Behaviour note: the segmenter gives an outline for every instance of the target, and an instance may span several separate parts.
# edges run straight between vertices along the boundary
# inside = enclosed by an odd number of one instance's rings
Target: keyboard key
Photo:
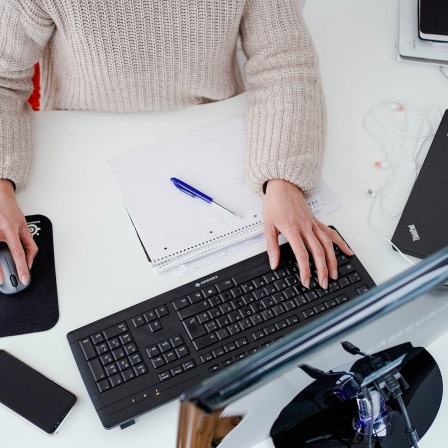
[[[95,347],[98,354],[99,355],[100,355],[109,351],[110,350],[108,344],[106,342],[102,342],[104,343],[99,344]]]
[[[262,330],[257,330],[257,331],[252,333],[252,336],[254,340],[257,340],[264,337],[265,335],[264,331]]]
[[[110,363],[114,361],[114,359],[111,353],[107,353],[103,354],[99,357],[103,366]]]
[[[129,360],[132,366],[134,366],[142,362],[139,352],[128,357]]]
[[[180,345],[182,346],[178,346],[175,350],[175,352],[178,358],[181,358],[188,355],[189,354],[189,350],[188,349],[185,345]]]
[[[329,292],[334,292],[341,288],[340,287],[337,281],[331,281],[328,288]]]
[[[120,374],[116,374],[109,377],[110,384],[111,382],[112,387],[115,387],[123,383],[124,380],[123,380],[121,375]]]
[[[160,318],[168,315],[169,313],[168,308],[165,306],[161,306],[157,308],[156,307],[155,311],[158,317]]]
[[[343,303],[347,301],[348,301],[348,297],[346,295],[343,295],[336,297],[336,299],[338,302],[339,303]]]
[[[134,379],[136,376],[134,371],[132,371],[134,370],[130,368],[126,370],[123,370],[121,373],[121,374],[125,382]]]
[[[210,306],[213,307],[218,305],[222,303],[222,300],[220,296],[218,295],[217,295],[209,298],[208,299]]]
[[[227,315],[231,322],[233,323],[238,321],[242,319],[242,317],[238,310],[237,312],[236,310],[231,312]]]
[[[105,370],[107,376],[111,376],[117,373],[118,373],[118,368],[116,364],[114,363],[104,366],[104,370]]]
[[[151,322],[156,320],[157,319],[157,315],[155,311],[156,310],[152,310],[145,312],[143,315],[145,318],[147,322]]]
[[[146,323],[146,321],[142,314],[133,318],[132,317],[132,321],[134,325],[136,328]]]
[[[172,347],[170,342],[168,341],[170,340],[164,340],[158,343],[158,347],[161,353],[165,352],[169,350],[171,350]]]
[[[254,347],[248,351],[248,354],[251,355],[256,353],[260,351],[262,349],[259,347]]]
[[[303,316],[306,320],[308,318],[316,315],[316,311],[312,308],[309,309],[301,312]]]
[[[338,305],[338,303],[335,299],[331,299],[327,301],[326,300],[325,305],[329,308],[331,308]]]
[[[110,349],[112,350],[116,348],[121,346],[121,343],[118,338],[113,338],[109,340],[108,339],[107,343]]]
[[[222,362],[221,365],[222,367],[226,367],[234,363],[236,361],[232,358],[231,358],[229,359],[228,359]]]
[[[184,342],[181,336],[179,335],[175,335],[177,336],[174,336],[169,339],[172,345],[172,347],[176,347],[183,344]]]
[[[90,368],[92,374],[96,382],[97,381],[106,378],[106,374],[98,358],[96,358],[88,362],[88,364]]]
[[[124,346],[124,349],[127,355],[130,355],[138,351],[138,350],[135,344],[133,343],[129,343]]]
[[[287,318],[286,321],[289,326],[293,325],[299,322],[299,319],[297,315],[293,315],[293,316]]]
[[[124,358],[117,361],[118,369],[121,371],[128,369],[131,366],[127,358]]]
[[[148,322],[148,326],[150,330],[153,333],[162,330],[163,327],[162,326],[161,322],[157,320],[154,321],[149,323]]]
[[[348,277],[340,277],[337,281],[341,289],[350,285],[351,283]]]
[[[152,365],[153,365],[156,370],[166,364],[166,362],[162,354],[157,356],[151,359]]]
[[[99,391],[101,392],[105,392],[107,390],[111,389],[111,385],[109,381],[106,379],[104,379],[96,383]]]
[[[273,313],[274,311],[275,316],[278,316],[286,312],[285,308],[280,304],[278,305],[274,305],[272,308]]]
[[[224,346],[224,350],[227,352],[230,352],[237,349],[237,347],[235,343],[234,342],[230,342],[232,343],[229,343]]]
[[[316,300],[320,298],[320,294],[315,290],[311,290],[303,294],[307,299],[307,300],[311,302],[311,301]]]
[[[181,297],[181,298],[174,301],[173,304],[174,309],[177,311],[190,305],[190,302],[188,298],[186,297]]]
[[[132,341],[133,339],[131,334],[130,333],[126,333],[121,335],[120,334],[119,338],[122,344],[124,345]]]
[[[182,320],[192,316],[200,313],[210,308],[210,304],[207,300],[203,300],[201,301],[189,306],[178,311],[178,315]]]
[[[280,330],[284,329],[288,327],[288,323],[284,320],[282,321],[281,321],[275,324],[275,326],[276,330]]]
[[[225,327],[231,323],[229,318],[225,315],[217,318],[216,321],[219,325],[221,327]]]
[[[230,335],[229,330],[227,329],[228,327],[224,328],[222,328],[216,331],[216,334],[219,340],[222,340],[228,338]]]
[[[325,303],[318,305],[312,308],[315,310],[316,314],[317,313],[323,312],[327,310],[327,308],[325,304]]]
[[[188,319],[187,319],[182,322],[184,327],[188,334],[188,335],[192,341],[193,340],[205,335],[207,332],[204,326],[205,325],[200,324],[197,318],[196,317],[192,317]]]
[[[202,324],[210,320],[211,319],[207,311],[204,311],[196,316],[199,322]]]
[[[239,286],[235,286],[237,287],[234,287],[230,290],[232,294],[234,297],[238,297],[242,295],[245,291]]]
[[[170,371],[173,376],[179,375],[180,374],[184,372],[183,367],[180,365],[173,367]]]
[[[205,354],[200,356],[202,363],[205,363],[209,361],[213,360],[214,357],[212,353],[208,352],[210,353],[205,353]]]
[[[356,289],[358,294],[360,295],[368,291],[370,289],[365,285],[363,285],[361,286]]]
[[[136,375],[139,376],[143,375],[143,374],[147,373],[147,369],[145,365],[142,363],[133,367],[133,369]]]
[[[250,319],[246,318],[245,318],[240,321],[239,322],[240,327],[244,330],[245,330],[253,326],[253,324]]]
[[[208,287],[202,290],[201,289],[202,295],[206,298],[207,298],[214,295],[215,294],[219,292],[214,286],[215,285],[212,285]]]
[[[217,282],[215,285],[219,292],[229,289],[235,285],[235,284],[231,278]]]
[[[224,353],[225,355],[225,351],[223,347],[220,347],[212,351],[212,353],[215,358],[223,355]]]
[[[267,335],[271,334],[273,333],[277,331],[277,330],[274,325],[270,325],[266,327],[263,330],[266,336]]]
[[[227,329],[230,334],[230,335],[234,335],[241,332],[242,331],[240,325],[239,327],[238,323],[235,323],[228,326]]]
[[[296,308],[297,308],[297,303],[292,299],[290,299],[283,302],[283,306],[286,311],[290,311]]]
[[[217,323],[214,321],[209,322],[205,323],[204,327],[208,333],[212,332],[218,329],[219,328]]]
[[[153,345],[151,346],[146,348],[147,353],[149,357],[149,358],[153,358],[160,354],[160,351],[157,345]]]
[[[237,347],[240,348],[245,346],[249,344],[249,342],[247,338],[245,337],[239,338],[236,342]]]
[[[121,347],[112,351],[112,354],[115,360],[121,359],[122,358],[126,356],[126,354],[123,348]]]
[[[192,360],[190,360],[182,364],[182,368],[183,367],[185,371],[187,371],[195,367],[196,365],[196,363]]]
[[[187,296],[192,304],[197,302],[203,300],[204,297],[200,291],[198,291],[198,292],[190,294]]]
[[[80,341],[79,340],[79,345],[80,345],[86,360],[90,359],[98,355],[97,354],[97,353],[93,345],[93,344],[89,338],[87,338]]]
[[[259,265],[252,269],[241,273],[234,276],[232,278],[235,284],[238,285],[247,282],[248,280],[252,280],[253,278],[261,276],[266,273],[271,272],[271,269],[269,263],[265,263],[260,265]]]
[[[193,341],[193,344],[196,349],[196,350],[200,350],[216,342],[218,339],[215,333],[211,333],[197,339]]]
[[[122,333],[128,332],[128,328],[125,323],[121,323],[119,324],[114,326],[103,330],[103,334],[106,339],[109,339],[117,336]]]
[[[91,341],[92,339],[93,344],[97,344],[102,342],[104,341],[104,337],[102,333],[100,332],[91,336]]]
[[[340,266],[338,266],[339,275],[342,276],[344,276],[354,271],[355,269],[351,263],[347,263],[347,264]]]
[[[259,313],[258,313],[251,316],[250,315],[250,320],[254,326],[255,326],[263,322],[264,322],[263,319]]]
[[[359,276],[358,272],[353,272],[353,273],[349,275],[349,281],[350,279],[351,283],[355,283],[359,281],[361,281],[361,277]]]
[[[172,350],[163,354],[166,363],[170,363],[176,360],[177,360],[177,358],[176,353]]]

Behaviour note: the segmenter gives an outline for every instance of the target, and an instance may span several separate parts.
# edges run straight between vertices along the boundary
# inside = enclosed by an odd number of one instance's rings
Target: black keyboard
[[[123,428],[134,422],[134,418],[179,397],[181,393],[205,378],[261,350],[319,314],[338,306],[376,285],[356,256],[347,257],[336,247],[339,276],[335,282],[330,279],[328,289],[324,290],[318,285],[315,267],[311,261],[313,275],[309,290],[301,285],[297,263],[288,243],[281,246],[281,264],[274,272],[269,268],[267,253],[260,254],[123,310],[71,332],[67,336],[78,367],[92,401],[104,427],[109,428],[119,425]]]

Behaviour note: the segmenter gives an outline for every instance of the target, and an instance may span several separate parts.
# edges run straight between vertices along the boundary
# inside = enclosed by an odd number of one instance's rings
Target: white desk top
[[[244,114],[248,96],[241,95],[227,101],[172,112],[131,114],[104,114],[85,112],[47,112],[37,114],[37,147],[31,181],[26,190],[17,195],[24,214],[42,214],[50,218],[53,224],[60,313],[59,323],[50,331],[1,339],[0,345],[77,394],[80,400],[77,408],[55,437],[49,438],[1,408],[2,445],[12,448],[27,446],[42,447],[60,446],[67,447],[93,446],[113,448],[141,444],[156,447],[175,447],[178,404],[174,402],[146,415],[125,431],[103,429],[87,394],[66,340],[69,331],[262,250],[262,245],[255,246],[181,278],[171,273],[153,274],[105,163],[111,157]],[[435,66],[395,62],[398,19],[398,0],[338,0],[313,0],[305,5],[305,15],[319,53],[328,109],[328,137],[324,176],[342,199],[343,207],[328,216],[327,223],[335,225],[347,239],[376,282],[380,283],[410,266],[384,241],[377,239],[366,224],[371,200],[366,193],[367,189],[380,183],[380,174],[371,166],[381,154],[363,129],[362,118],[375,104],[385,100],[394,100],[418,108],[433,106],[442,111],[447,107],[443,100],[448,97],[448,82]],[[435,446],[435,432],[422,439],[421,448]],[[440,356],[442,343],[432,346],[436,357]]]

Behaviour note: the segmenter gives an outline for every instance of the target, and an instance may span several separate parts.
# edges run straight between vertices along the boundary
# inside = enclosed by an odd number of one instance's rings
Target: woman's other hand
[[[20,282],[23,284],[28,284],[30,279],[29,274],[33,261],[38,251],[38,249],[31,234],[24,216],[16,201],[13,183],[7,179],[0,179],[0,241],[6,242],[15,262]],[[4,279],[4,274],[0,269],[0,282],[3,283]]]

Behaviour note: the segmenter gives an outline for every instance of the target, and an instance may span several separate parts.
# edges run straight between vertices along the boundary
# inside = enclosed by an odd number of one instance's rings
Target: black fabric
[[[31,272],[31,281],[29,286],[18,294],[10,295],[4,295],[0,293],[0,337],[44,331],[53,327],[59,319],[59,313],[54,255],[52,226],[51,222],[47,217],[40,215],[26,216],[30,230],[39,249],[38,253],[34,260]]]

